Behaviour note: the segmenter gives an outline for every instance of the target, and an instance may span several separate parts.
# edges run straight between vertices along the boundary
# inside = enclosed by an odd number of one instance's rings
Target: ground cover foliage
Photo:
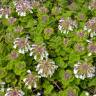
[[[1,0],[0,3],[0,96],[96,96],[96,1],[94,0]]]

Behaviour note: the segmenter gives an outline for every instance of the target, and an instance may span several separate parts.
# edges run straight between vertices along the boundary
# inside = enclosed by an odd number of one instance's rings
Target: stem
[[[59,90],[62,90],[58,84],[54,81],[53,82]]]

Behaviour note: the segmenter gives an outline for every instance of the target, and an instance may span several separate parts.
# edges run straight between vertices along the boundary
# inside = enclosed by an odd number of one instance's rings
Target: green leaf
[[[0,79],[5,77],[7,74],[6,70],[4,69],[6,68],[0,68]]]
[[[60,67],[62,68],[66,68],[67,67],[67,63],[64,62],[63,58],[59,57],[58,56],[55,60],[56,64]]]
[[[68,61],[69,65],[69,66],[73,67],[75,63],[79,61],[80,59],[80,55],[76,54],[75,52],[71,52],[69,56],[69,63]]]
[[[88,93],[84,91],[79,95],[82,96],[87,96],[86,93]],[[89,95],[88,94],[88,96],[89,96]]]
[[[18,61],[20,62],[16,62],[14,65],[14,71],[16,75],[20,75],[24,72],[26,71],[26,65],[24,61]]]
[[[47,81],[45,81],[43,85],[43,86],[45,90],[45,94],[50,94],[53,89],[53,85],[52,85]]]
[[[59,96],[72,96],[69,94],[72,94],[74,96],[78,96],[78,89],[77,89],[74,87],[68,87],[66,90],[59,92]]]
[[[94,78],[91,80],[90,81],[88,84],[89,87],[94,86],[96,86],[96,78]]]
[[[14,75],[13,71],[9,71],[11,72],[8,72],[8,74],[5,79],[6,83],[10,83],[15,84],[17,80],[16,81],[15,73]]]

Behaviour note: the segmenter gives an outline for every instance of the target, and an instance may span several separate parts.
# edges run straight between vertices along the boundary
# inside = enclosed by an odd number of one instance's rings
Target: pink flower
[[[30,47],[29,42],[27,37],[25,38],[17,38],[15,39],[13,48],[18,49],[18,52],[23,54],[27,52],[28,52],[28,51]]]
[[[51,77],[55,71],[55,70],[59,67],[55,65],[55,62],[50,59],[46,59],[48,60],[41,60],[36,67],[36,72],[37,70],[39,75],[40,73],[41,77],[49,77],[50,76]]]
[[[16,88],[8,88],[6,93],[5,96],[24,96],[24,92]]]
[[[27,11],[28,12],[32,13],[32,6],[29,0],[17,0],[19,1],[15,1],[14,4],[16,7],[16,11],[18,14],[18,15],[22,16],[26,16]]]
[[[47,59],[48,57],[48,52],[46,51],[45,44],[32,44],[32,46],[30,48],[30,56],[34,56],[34,59],[37,60],[43,60],[44,58]]]

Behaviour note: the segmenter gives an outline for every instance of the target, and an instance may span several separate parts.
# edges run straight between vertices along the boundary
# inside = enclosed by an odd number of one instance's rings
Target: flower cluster
[[[74,87],[69,87],[65,90],[64,94],[65,93],[63,96],[78,96],[78,95],[76,91],[78,90]],[[60,95],[61,96],[62,96],[62,94]]]
[[[32,44],[32,46],[30,48],[30,56],[32,56],[33,55],[35,60],[43,60],[44,58],[47,59],[48,55],[48,51],[47,53],[46,49],[44,45],[46,44]]]
[[[68,91],[67,94],[69,96],[76,96],[76,92],[75,94],[74,90],[66,90]]]
[[[34,1],[36,0],[32,1],[32,6],[33,8],[37,8],[41,6],[40,5],[39,1]]]
[[[66,81],[70,79],[72,76],[71,77],[71,72],[68,70],[67,69],[64,73],[64,78]]]
[[[91,0],[91,2],[89,4],[89,9],[92,10],[96,9],[96,0]]]
[[[16,51],[12,51],[10,55],[10,58],[13,59],[17,59],[18,57],[18,53]]]
[[[27,52],[28,52],[30,45],[29,44],[28,37],[24,38],[17,38],[15,39],[13,48],[16,48],[14,49],[18,48],[18,52],[22,54],[26,53]]]
[[[96,36],[96,17],[93,17],[93,18],[87,21],[84,27],[84,30],[86,30],[90,33],[90,37],[92,37]]]
[[[44,30],[44,34],[46,38],[51,36],[54,32],[54,29],[50,27],[49,28],[45,28]]]
[[[31,89],[33,86],[33,88],[37,88],[37,84],[39,77],[40,76],[37,76],[34,74],[29,70],[26,72],[28,72],[28,76],[27,74],[26,78],[23,79],[23,80],[25,84],[28,88],[29,89]]]
[[[28,38],[23,39],[25,38],[16,38],[15,43],[14,41],[14,46],[12,46],[16,49],[18,49],[18,52],[22,54],[24,54],[29,51],[30,51],[30,56],[34,56],[34,59],[38,62],[39,62],[36,68],[36,72],[37,70],[39,75],[40,73],[41,77],[46,77],[50,76],[50,78],[53,74],[55,70],[56,68],[57,70],[57,65],[56,67],[55,62],[49,59],[48,58],[48,51],[47,53],[46,49],[44,45],[46,44],[42,43],[44,44],[34,44],[30,45],[28,39]],[[31,79],[35,79],[35,77],[30,73],[28,76],[28,78],[24,79],[24,81],[26,84],[27,86],[28,84],[28,88],[31,88],[31,86],[34,81],[30,80]],[[13,53],[12,55],[17,55]],[[34,86],[35,88],[36,84],[36,82]],[[15,58],[16,57],[17,59],[17,56],[13,57]]]
[[[42,76],[40,77],[46,77],[50,76],[50,78],[53,74],[55,70],[56,68],[57,70],[57,65],[56,67],[55,62],[49,59],[48,58],[48,52],[47,52],[45,47],[44,44],[33,44],[30,48],[30,56],[32,56],[33,55],[35,60],[39,62],[36,67],[36,71],[38,71],[38,74]]]
[[[16,18],[12,17],[8,18],[8,23],[10,24],[14,24],[16,22]]]
[[[16,7],[16,11],[18,14],[18,15],[22,16],[26,16],[27,11],[28,12],[32,13],[32,9],[31,2],[27,0],[18,0],[20,1],[15,1],[14,4]]]
[[[32,95],[37,96],[51,96],[49,95],[56,96],[79,96],[77,95],[83,96],[83,94],[87,96],[91,95],[95,96],[96,96],[95,88],[96,76],[96,68],[95,64],[96,50],[96,0],[1,0],[0,5],[1,3],[0,12],[0,83],[0,96],[24,96],[24,95],[28,96]],[[54,74],[57,69],[57,74]],[[88,83],[88,87],[87,88],[86,83]],[[25,90],[25,95],[24,93],[22,90]],[[8,87],[7,91],[5,87]],[[88,90],[92,90],[92,93]],[[27,74],[25,73],[28,69]],[[13,46],[13,50],[11,50],[12,48]],[[84,86],[82,86],[83,84],[84,82]],[[80,92],[81,90],[82,88],[82,92]]]
[[[58,6],[54,6],[56,7],[53,7],[52,11],[52,15],[57,15],[61,13],[62,8]]]
[[[43,6],[44,7],[40,7],[38,11],[41,13],[39,14],[44,14],[48,13],[49,10],[45,7]]]
[[[70,32],[68,31],[73,31],[74,28],[77,28],[77,24],[75,20],[74,22],[71,18],[66,18],[68,19],[61,18],[59,21],[58,29],[62,32],[60,33],[68,34]]]
[[[9,7],[4,7],[6,8],[1,7],[0,10],[0,18],[5,17],[7,20],[8,18],[11,13],[11,11]]]
[[[13,30],[16,32],[21,33],[23,31],[23,27],[22,26],[18,26]]]
[[[83,80],[86,78],[91,78],[95,76],[95,67],[92,65],[88,63],[84,62],[80,63],[79,61],[78,63],[74,65],[74,73],[76,78],[79,78]]]
[[[24,92],[22,91],[17,88],[8,88],[6,93],[5,96],[24,96]]]
[[[36,71],[37,71],[39,72],[37,73],[41,75],[41,77],[51,77],[56,69],[59,67],[55,65],[55,62],[50,59],[46,59],[48,60],[41,60],[36,67]]]
[[[96,53],[96,43],[92,42],[89,42],[88,44],[88,48],[89,54]]]
[[[76,43],[78,44],[74,44],[76,45],[74,46],[76,51],[79,52],[83,52],[84,50],[84,45],[81,43]]]

